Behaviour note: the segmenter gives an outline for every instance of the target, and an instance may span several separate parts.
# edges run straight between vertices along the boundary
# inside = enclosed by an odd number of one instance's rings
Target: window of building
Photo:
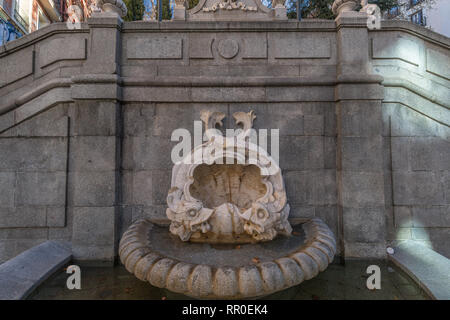
[[[421,0],[410,0],[410,8],[413,7],[423,1]]]
[[[45,16],[40,8],[38,10],[38,16],[37,29],[40,29],[51,23],[50,22],[49,19]]]
[[[7,26],[6,28],[6,23],[0,19],[0,45],[3,45],[7,40],[9,36],[9,32]]]
[[[390,9],[389,8],[388,14],[389,18],[392,18],[397,16],[401,13],[400,12],[399,6],[396,6],[394,7]]]
[[[22,36],[22,34],[10,23],[5,21],[0,18],[0,45],[4,45],[6,42],[14,40]]]
[[[426,20],[424,16],[423,17],[423,12],[424,11],[420,10],[410,16],[412,22],[419,25],[426,25]]]
[[[32,1],[30,0],[15,0],[15,2],[14,19],[28,31],[29,31],[29,26],[32,7]]]

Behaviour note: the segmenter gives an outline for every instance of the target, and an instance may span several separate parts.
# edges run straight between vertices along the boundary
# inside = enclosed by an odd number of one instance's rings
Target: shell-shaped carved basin
[[[256,200],[262,197],[266,194],[267,189],[262,180],[259,167],[255,165],[227,164],[215,164],[209,165],[203,164],[195,168],[194,173],[194,182],[190,187],[190,192],[193,197],[202,201],[205,207],[210,208],[214,208],[226,203],[231,203],[235,205],[242,211],[249,209]]]

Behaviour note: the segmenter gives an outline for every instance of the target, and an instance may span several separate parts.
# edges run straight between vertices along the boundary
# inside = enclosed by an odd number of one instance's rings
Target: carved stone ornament
[[[219,249],[204,243],[181,242],[168,233],[166,227],[161,227],[147,220],[136,220],[123,235],[119,245],[119,253],[121,261],[127,270],[143,281],[147,281],[154,286],[192,297],[204,299],[238,299],[260,297],[294,286],[313,278],[326,269],[333,260],[336,250],[336,242],[333,234],[325,223],[316,217],[294,227],[295,233],[290,237],[281,237],[264,244],[242,244],[239,249],[225,245]]]
[[[355,9],[358,5],[360,1],[358,0],[335,0],[332,5],[332,10],[335,15],[338,15],[344,12],[350,11],[354,11]],[[365,0],[361,1],[364,2],[364,1]]]
[[[126,269],[141,280],[148,281],[151,285],[196,298],[209,299],[238,299],[260,297],[297,285],[316,276],[333,261],[336,250],[336,240],[328,226],[318,218],[306,219],[291,226],[287,220],[289,212],[281,170],[267,152],[253,143],[252,127],[255,116],[254,112],[237,112],[233,116],[237,125],[242,127],[231,137],[224,137],[216,127],[221,127],[225,114],[219,112],[203,111],[200,116],[205,125],[207,142],[194,148],[191,153],[173,166],[171,187],[167,199],[168,206],[167,215],[170,220],[170,233],[165,225],[159,225],[157,221],[142,219],[133,223],[122,236],[119,246],[119,256]],[[230,163],[219,161],[227,159],[234,161]],[[257,159],[249,164],[245,159]]]
[[[214,12],[218,10],[232,10],[253,11],[257,11],[257,7],[255,6],[247,6],[244,2],[240,1],[232,0],[219,0],[209,7],[204,7],[203,6],[202,11],[206,12],[210,12],[210,11]]]
[[[122,0],[96,0],[95,3],[95,8],[97,8],[93,11],[97,12],[100,7],[102,11],[107,12],[114,12],[118,14],[121,18],[125,17],[127,14],[127,8],[125,4]]]
[[[287,220],[290,208],[287,202],[286,193],[280,168],[267,152],[250,141],[251,128],[255,117],[253,110],[248,113],[238,112],[233,115],[237,125],[242,125],[243,129],[235,137],[225,137],[215,128],[222,125],[224,113],[203,111],[200,116],[206,127],[207,142],[195,148],[180,162],[175,164],[172,171],[172,183],[167,199],[168,208],[166,213],[171,222],[170,231],[184,241],[224,243],[243,243],[272,240],[279,234],[290,235],[292,228]],[[249,164],[247,157],[253,155],[254,164]]]
[[[276,0],[273,10],[262,4],[261,0],[200,0],[197,6],[187,11],[187,20],[230,21],[243,21],[276,20],[286,20],[287,17],[283,0]],[[279,13],[284,12],[284,15]],[[278,9],[285,9],[281,11]]]

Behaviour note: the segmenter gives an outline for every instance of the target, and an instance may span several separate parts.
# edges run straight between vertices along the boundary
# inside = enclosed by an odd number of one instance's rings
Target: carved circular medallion
[[[231,39],[225,39],[227,40],[223,40],[219,41],[218,46],[218,51],[221,57],[225,58],[226,59],[231,59],[235,57],[238,53],[239,49],[239,45],[235,40]]]

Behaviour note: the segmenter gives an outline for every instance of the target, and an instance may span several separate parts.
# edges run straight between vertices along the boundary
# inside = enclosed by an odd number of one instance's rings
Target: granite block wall
[[[383,22],[381,30],[368,31],[365,19],[342,16],[334,21],[313,20],[277,22],[201,22],[125,23],[110,16],[98,16],[81,25],[81,29],[68,31],[64,24],[53,24],[0,48],[0,263],[47,239],[63,239],[71,242],[75,260],[81,263],[113,264],[117,256],[117,244],[126,228],[139,217],[165,223],[166,198],[171,176],[171,151],[176,142],[170,139],[173,129],[184,128],[193,133],[194,120],[198,120],[202,108],[226,113],[225,128],[233,128],[233,112],[255,110],[255,129],[280,129],[280,161],[293,220],[319,216],[331,227],[338,241],[338,255],[344,258],[385,258],[385,247],[406,239],[421,240],[449,258],[450,114],[449,39],[406,22],[396,21]]]

